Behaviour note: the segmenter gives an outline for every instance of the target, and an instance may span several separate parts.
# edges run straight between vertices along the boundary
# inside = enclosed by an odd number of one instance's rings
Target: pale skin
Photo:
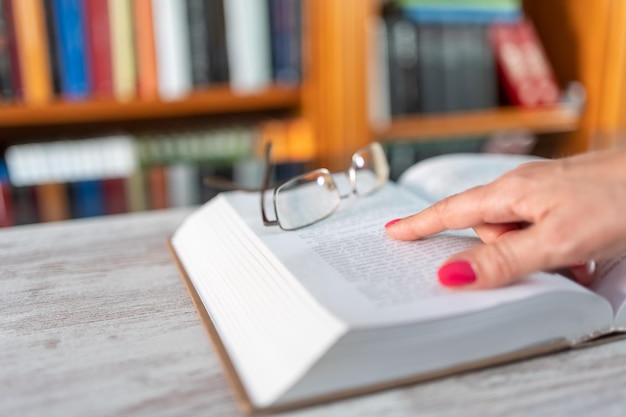
[[[568,158],[527,163],[507,173],[491,183],[470,189],[442,200],[419,213],[391,223],[385,230],[391,238],[402,240],[414,240],[427,237],[449,229],[473,228],[484,243],[452,256],[443,265],[459,262],[468,262],[476,279],[471,282],[453,285],[463,289],[481,289],[499,287],[512,283],[530,273],[542,270],[568,269],[572,278],[584,285],[591,283],[594,277],[583,267],[588,260],[600,261],[626,251],[626,149],[586,153]]]

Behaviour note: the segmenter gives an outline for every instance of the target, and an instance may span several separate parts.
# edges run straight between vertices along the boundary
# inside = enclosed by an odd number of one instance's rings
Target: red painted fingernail
[[[386,223],[384,227],[387,228],[395,224],[401,220],[399,217],[398,219],[396,219],[392,220],[387,223]]]
[[[445,286],[453,287],[467,285],[476,281],[476,276],[471,264],[466,261],[456,261],[445,264],[438,270],[438,278],[440,283]]]

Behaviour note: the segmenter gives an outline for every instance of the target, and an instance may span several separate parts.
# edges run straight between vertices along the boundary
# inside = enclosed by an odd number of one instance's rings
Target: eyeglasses
[[[266,145],[265,156],[266,165],[261,192],[261,212],[264,226],[278,226],[284,230],[295,230],[308,226],[326,218],[336,211],[341,204],[341,200],[347,198],[352,195],[365,196],[381,188],[387,181],[389,177],[389,167],[382,147],[378,142],[374,142],[358,150],[352,156],[350,168],[346,171],[338,173],[332,173],[326,168],[318,169],[295,177],[274,188],[272,200],[275,220],[269,220],[266,214],[265,193],[270,190],[269,185],[272,168],[270,161],[271,144]],[[334,178],[345,174],[349,179],[350,189],[348,193],[342,195]]]

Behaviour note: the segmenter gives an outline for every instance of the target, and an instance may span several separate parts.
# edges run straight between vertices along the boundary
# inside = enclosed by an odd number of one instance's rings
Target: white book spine
[[[194,205],[200,203],[200,192],[199,175],[195,166],[187,163],[176,163],[178,164],[169,165],[167,169],[167,182],[169,202],[169,207],[184,207]]]
[[[190,62],[188,25],[187,21],[186,0],[153,0],[153,16],[155,32],[155,45],[158,69],[159,96],[164,100],[177,100],[185,97],[192,90],[192,84]]]
[[[87,139],[75,141],[64,141],[36,144],[16,145],[8,148],[6,155],[7,164],[12,182],[15,186],[23,186],[34,185],[52,182],[68,182],[106,178],[121,178],[130,176],[137,169],[137,157],[133,139],[129,136],[115,136],[93,139]]]
[[[257,0],[225,0],[224,5],[228,57],[229,63],[231,88],[235,91],[241,93],[249,93],[264,89],[270,85],[272,80],[270,39],[269,30],[269,16],[266,2]]]
[[[368,105],[370,123],[374,126],[381,129],[388,127],[391,121],[389,82],[389,61],[387,45],[387,27],[384,19],[378,17],[371,20],[368,27],[369,45],[371,45],[371,49],[368,56],[369,60],[368,73],[369,88]]]

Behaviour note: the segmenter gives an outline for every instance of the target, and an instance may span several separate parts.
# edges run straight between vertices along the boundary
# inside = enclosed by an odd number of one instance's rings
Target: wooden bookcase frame
[[[96,100],[79,103],[56,102],[43,106],[10,105],[0,108],[0,140],[13,140],[20,128],[37,129],[40,125],[43,134],[47,126],[93,123],[114,124],[118,122],[204,115],[213,118],[223,114],[261,113],[265,111],[282,110],[310,121],[317,144],[317,163],[332,169],[344,169],[353,151],[375,139],[384,141],[419,140],[504,130],[524,129],[539,133],[562,132],[561,153],[572,153],[617,145],[626,131],[626,118],[624,109],[626,42],[626,2],[611,0],[524,0],[525,11],[535,24],[560,82],[579,80],[587,90],[587,103],[581,115],[566,106],[538,110],[502,109],[440,115],[414,116],[394,120],[385,129],[376,128],[370,124],[368,112],[368,55],[372,50],[369,43],[368,26],[372,18],[379,12],[382,0],[304,0],[303,43],[304,74],[301,86],[297,88],[272,87],[258,94],[238,95],[223,86],[193,93],[183,101],[171,102],[134,100],[126,103]]]

